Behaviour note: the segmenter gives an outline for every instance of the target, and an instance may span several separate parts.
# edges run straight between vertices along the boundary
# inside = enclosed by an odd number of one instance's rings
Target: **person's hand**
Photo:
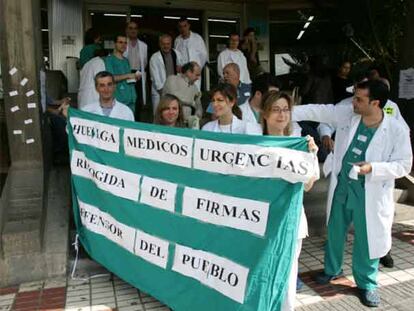
[[[136,71],[135,74],[134,79],[138,80],[137,81],[141,80],[142,74],[140,71]]]
[[[372,165],[370,163],[366,162],[359,162],[352,164],[355,165],[359,166],[360,171],[359,172],[358,174],[361,175],[366,175],[372,172]]]
[[[331,151],[334,149],[334,142],[331,138],[330,136],[326,135],[322,137],[322,145],[326,150]]]
[[[59,106],[58,111],[58,112],[64,116],[66,119],[68,115],[68,109],[70,106],[68,102],[64,102]]]
[[[182,66],[178,65],[177,64],[176,69],[177,73],[181,73]]]
[[[126,74],[127,79],[126,80],[134,79],[138,78],[137,77],[135,73],[130,73]]]
[[[318,147],[315,142],[313,137],[309,135],[307,135],[306,138],[308,142],[308,148],[309,152],[314,153],[316,154],[318,151]]]

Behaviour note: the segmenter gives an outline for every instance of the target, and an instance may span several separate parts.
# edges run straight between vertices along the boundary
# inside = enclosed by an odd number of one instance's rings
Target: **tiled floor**
[[[115,276],[109,274],[104,270],[100,270],[101,275],[88,279],[57,278],[39,282],[25,283],[17,287],[0,288],[0,311],[12,310],[21,311],[32,311],[36,310],[51,311],[63,310],[70,311],[102,311],[106,310],[133,311],[166,311],[170,310],[155,299],[124,282]],[[321,286],[312,281],[312,275],[323,268],[323,238],[313,237],[304,240],[299,264],[301,276],[305,284],[297,294],[297,306],[299,310],[364,310],[355,297],[355,285],[353,281],[351,269],[351,254],[353,235],[349,234],[345,257],[344,271],[345,277],[337,280],[332,284]],[[378,277],[381,292],[390,297],[383,302],[384,308],[380,310],[410,310],[409,304],[403,303],[404,299],[414,299],[414,220],[395,224],[393,228],[393,246],[392,251],[395,267],[391,269],[381,268]],[[77,277],[86,277],[90,269],[83,267],[77,271]]]

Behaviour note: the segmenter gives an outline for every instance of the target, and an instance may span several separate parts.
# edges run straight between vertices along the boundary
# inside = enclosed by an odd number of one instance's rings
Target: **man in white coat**
[[[148,64],[148,48],[147,44],[142,41],[138,39],[138,24],[134,21],[130,21],[127,25],[126,29],[127,41],[127,47],[123,55],[124,57],[128,59],[131,69],[131,71],[137,75],[136,88],[137,97],[136,108],[135,112],[137,116],[140,116],[143,108],[146,104],[147,97],[146,84],[146,68]]]
[[[175,75],[181,71],[181,67],[183,64],[181,55],[179,52],[172,48],[172,37],[168,34],[164,34],[159,37],[160,50],[152,55],[150,59],[150,73],[152,84],[152,97],[153,113],[155,114],[160,98],[161,93],[165,83],[168,76]]]
[[[361,301],[366,306],[374,307],[380,305],[380,298],[376,288],[379,259],[391,249],[391,230],[394,212],[393,192],[395,179],[410,174],[412,162],[412,153],[409,132],[402,123],[384,113],[383,108],[387,101],[389,91],[381,81],[367,81],[357,84],[352,105],[307,105],[295,107],[293,114],[293,121],[307,120],[331,124],[336,130],[336,142],[334,148],[331,177],[328,195],[327,213],[328,233],[325,249],[325,271],[315,277],[319,284],[325,284],[342,275],[342,266],[346,237],[350,222],[354,224],[354,240],[352,266],[353,276],[357,285]]]
[[[208,60],[208,55],[206,47],[203,38],[198,34],[190,30],[190,25],[189,21],[185,18],[181,18],[178,23],[178,27],[180,35],[176,38],[174,44],[174,48],[181,54],[183,63],[197,62],[202,70]],[[201,78],[195,83],[199,90],[201,90]]]
[[[247,66],[247,61],[244,55],[238,48],[240,40],[239,34],[235,33],[231,33],[229,36],[229,43],[228,47],[219,54],[217,61],[217,67],[218,75],[223,79],[223,70],[226,65],[230,63],[235,63],[239,66],[240,72],[240,81],[243,83],[250,84],[251,80]]]
[[[95,84],[96,90],[99,95],[98,101],[84,107],[83,111],[95,114],[112,118],[120,119],[128,121],[134,121],[134,115],[131,109],[126,105],[117,101],[114,96],[115,91],[116,87],[115,77],[111,72],[103,71],[98,73],[95,77]],[[67,113],[69,105],[68,103],[63,103],[59,108],[60,111],[62,111],[63,116],[67,118]]]

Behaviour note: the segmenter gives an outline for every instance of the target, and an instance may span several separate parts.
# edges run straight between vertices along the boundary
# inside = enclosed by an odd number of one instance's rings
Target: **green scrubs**
[[[335,190],[328,225],[328,239],[325,248],[325,273],[328,275],[335,275],[340,274],[343,261],[346,238],[349,226],[353,221],[354,227],[354,241],[352,255],[352,269],[354,278],[358,288],[362,289],[371,290],[377,288],[376,278],[378,270],[379,259],[371,260],[369,256],[365,208],[365,177],[362,175],[358,175],[358,180],[350,179],[349,174],[353,163],[365,161],[365,156],[366,150],[377,128],[368,128],[361,121],[350,145],[343,159],[342,168],[338,177],[338,183]]]
[[[135,83],[129,83],[125,80],[117,81],[116,85],[115,96],[116,100],[127,105],[135,114],[135,106],[136,98]],[[131,73],[130,65],[127,59],[125,58],[120,59],[112,54],[104,59],[106,70],[110,72],[114,75],[119,75]]]
[[[83,47],[80,53],[79,63],[81,68],[91,59],[95,57],[95,52],[100,49],[102,49],[102,47],[98,44],[90,44]]]

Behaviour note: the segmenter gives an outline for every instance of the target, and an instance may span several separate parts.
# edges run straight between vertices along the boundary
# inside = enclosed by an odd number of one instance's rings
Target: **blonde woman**
[[[164,94],[161,98],[156,110],[154,118],[154,124],[163,125],[173,127],[184,127],[184,123],[183,116],[182,107],[177,97],[173,95],[169,94]]]
[[[290,96],[282,92],[271,91],[264,96],[263,103],[263,108],[261,120],[263,131],[263,135],[276,136],[292,136],[292,130],[291,113],[293,104]],[[302,206],[301,216],[298,231],[296,250],[294,259],[289,277],[287,290],[285,299],[282,305],[282,311],[294,310],[296,290],[296,284],[298,269],[298,261],[302,244],[302,239],[308,236],[308,229],[306,217]],[[315,159],[316,171],[319,173],[319,170],[316,155],[318,149],[312,137],[308,136],[308,145],[309,151],[315,155]],[[313,181],[319,178],[319,174],[317,174],[313,180],[307,184],[305,184],[305,191],[309,191],[313,185]]]

